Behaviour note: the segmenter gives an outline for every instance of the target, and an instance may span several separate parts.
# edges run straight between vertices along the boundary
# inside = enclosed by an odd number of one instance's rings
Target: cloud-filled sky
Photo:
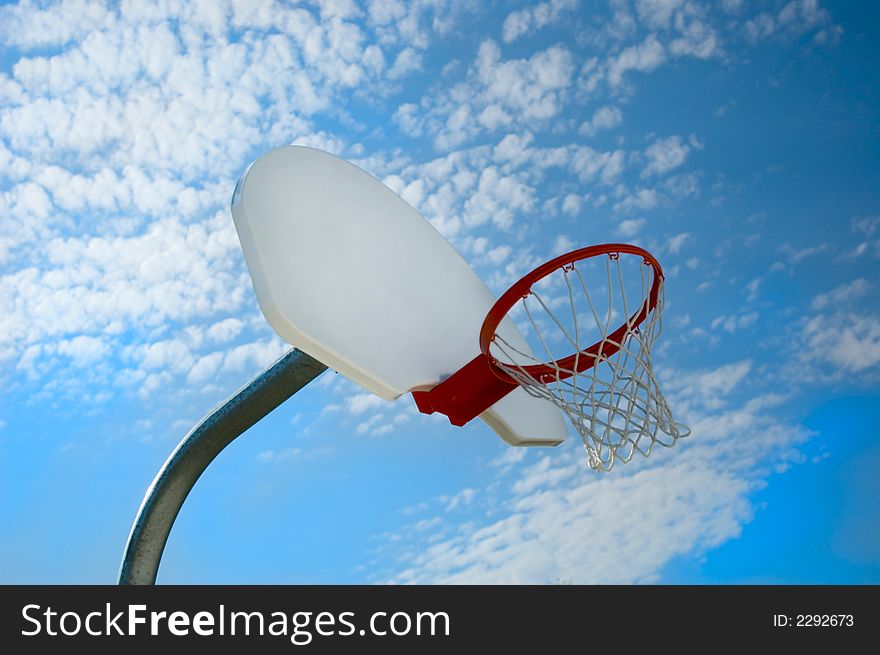
[[[667,272],[667,309],[654,364],[669,402],[694,433],[676,446],[601,475],[590,471],[577,436],[555,449],[511,449],[479,421],[459,429],[417,412],[410,396],[385,402],[329,371],[228,448],[197,485],[170,537],[159,582],[390,582],[533,583],[730,582],[851,583],[880,581],[878,420],[880,416],[880,64],[876,52],[878,13],[871,3],[757,0],[551,0],[536,3],[453,0],[120,2],[64,0],[0,5],[0,582],[112,582],[141,495],[170,451],[194,423],[288,349],[260,314],[228,208],[234,184],[249,162],[271,148],[291,143],[315,146],[352,160],[397,192],[449,239],[496,294],[545,259],[575,247],[611,241],[629,241],[653,251]]]

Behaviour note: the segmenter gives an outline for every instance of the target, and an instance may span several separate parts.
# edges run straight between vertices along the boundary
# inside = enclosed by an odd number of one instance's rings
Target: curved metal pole
[[[294,348],[232,396],[194,427],[179,444],[160,470],[145,496],[132,527],[121,564],[118,579],[119,584],[154,584],[162,554],[173,524],[186,497],[204,470],[226,446],[324,371],[327,366],[302,352]]]

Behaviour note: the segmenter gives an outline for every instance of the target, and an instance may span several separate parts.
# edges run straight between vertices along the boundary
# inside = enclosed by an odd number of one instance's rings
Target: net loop
[[[661,319],[665,301],[662,276],[646,256],[639,264],[640,279],[626,281],[619,252],[609,252],[604,265],[590,267],[582,260],[563,264],[547,277],[556,279],[532,285],[511,310],[524,317],[519,323],[524,326],[535,355],[514,347],[496,332],[490,342],[489,354],[494,365],[513,379],[532,396],[549,400],[565,413],[583,441],[589,464],[594,470],[609,471],[617,461],[629,462],[636,452],[648,457],[656,445],[670,447],[691,433],[688,427],[675,421],[660,388],[652,366],[652,348],[661,331]],[[568,353],[575,352],[574,356],[554,357],[554,345]],[[632,302],[636,287],[640,296],[636,305]],[[545,289],[562,290],[552,297]],[[589,285],[585,267],[592,276]]]

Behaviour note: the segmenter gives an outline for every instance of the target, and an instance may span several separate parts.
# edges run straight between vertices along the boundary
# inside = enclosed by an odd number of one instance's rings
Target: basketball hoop
[[[691,431],[675,421],[655,377],[651,359],[652,347],[660,333],[664,296],[664,277],[658,261],[644,249],[629,244],[607,244],[581,248],[546,262],[514,284],[490,309],[479,333],[480,355],[430,391],[412,392],[418,407],[424,413],[442,412],[455,425],[463,425],[519,386],[532,396],[548,400],[561,409],[582,438],[591,468],[608,472],[617,460],[628,462],[637,451],[648,457],[656,443],[669,448]],[[517,321],[535,351],[516,347],[498,333],[505,316]],[[603,309],[598,302],[599,294],[608,301]],[[623,315],[623,322],[613,329],[617,315]],[[564,347],[566,355],[556,355]]]

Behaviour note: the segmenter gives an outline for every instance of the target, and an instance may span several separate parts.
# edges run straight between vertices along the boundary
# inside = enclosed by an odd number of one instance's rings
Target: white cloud
[[[61,45],[79,39],[112,19],[104,3],[85,0],[63,0],[57,6],[38,9],[29,3],[0,7],[0,34],[6,44],[27,49],[52,45]]]
[[[445,511],[450,512],[464,506],[470,505],[477,495],[477,490],[472,488],[465,488],[460,491],[451,497],[445,496],[440,497],[438,500],[443,503],[445,507]]]
[[[722,6],[725,12],[730,14],[734,14],[738,13],[741,9],[743,4],[743,0],[722,0]]]
[[[217,322],[210,326],[206,331],[206,335],[209,340],[222,343],[227,342],[236,337],[244,329],[244,322],[237,318],[228,318]]]
[[[785,5],[779,12],[778,17],[780,24],[785,25],[797,25],[799,29],[809,29],[826,22],[830,19],[827,12],[819,6],[818,0],[793,0]]]
[[[203,224],[185,225],[168,219],[151,225],[144,234],[128,237],[54,238],[44,246],[48,267],[43,272],[29,267],[4,277],[0,283],[3,288],[4,313],[11,322],[6,331],[7,336],[23,335],[24,325],[32,338],[103,329],[115,320],[133,320],[155,325],[167,319],[178,319],[240,308],[246,286],[233,262],[223,261],[223,256],[238,252],[237,238],[226,216],[218,214]]]
[[[366,12],[367,23],[374,32],[380,45],[402,44],[421,50],[425,49],[430,43],[433,37],[446,35],[453,30],[458,22],[464,19],[465,14],[475,8],[470,3],[453,0],[368,0]]]
[[[612,87],[616,87],[620,85],[626,72],[630,71],[649,72],[654,70],[666,60],[665,48],[655,35],[651,34],[640,44],[626,48],[608,64],[607,78]]]
[[[758,296],[760,287],[763,282],[763,278],[755,278],[745,285],[747,293],[748,291],[747,300],[750,302],[755,300]]]
[[[625,220],[618,224],[615,233],[625,238],[630,238],[637,235],[646,221],[643,219],[632,219],[628,220]]]
[[[655,28],[668,27],[674,11],[683,5],[685,0],[636,0],[635,6],[638,17],[650,27]]]
[[[180,372],[191,368],[193,359],[189,346],[183,341],[175,339],[170,339],[152,343],[141,347],[132,348],[132,354],[134,358],[138,359],[145,369],[160,370],[169,370]]]
[[[500,174],[496,168],[488,167],[481,173],[476,192],[469,197],[464,206],[464,222],[470,226],[478,226],[490,221],[499,228],[506,229],[512,225],[514,214],[519,211],[529,211],[534,207],[535,189],[521,182],[514,176]]]
[[[410,103],[404,103],[397,108],[392,117],[395,122],[405,134],[413,137],[417,137],[421,135],[424,128],[423,122],[419,114],[419,108],[416,104]]]
[[[744,23],[746,34],[750,41],[755,42],[772,36],[776,31],[776,23],[773,17],[766,12],[762,12],[753,18]]]
[[[542,2],[532,7],[528,7],[511,13],[505,19],[502,28],[502,38],[505,43],[510,43],[529,33],[540,29],[547,25],[558,21],[564,13],[573,9],[577,6],[577,0],[551,0],[547,2]]]
[[[337,152],[347,147],[339,138],[311,128],[311,117],[331,106],[343,108],[358,86],[369,87],[373,96],[388,92],[384,80],[405,78],[421,67],[421,51],[435,35],[446,33],[461,10],[442,0],[407,3],[371,3],[367,25],[351,20],[365,15],[352,3],[289,7],[263,2],[202,3],[125,3],[113,8],[84,0],[68,0],[39,7],[26,3],[0,8],[0,29],[6,44],[23,49],[0,79],[0,161],[4,185],[0,190],[0,260],[5,268],[0,284],[0,360],[27,372],[94,366],[125,351],[127,367],[119,379],[144,391],[169,383],[168,371],[200,384],[223,372],[249,366],[277,353],[281,342],[267,339],[265,323],[240,319],[257,311],[227,207],[234,180],[255,153],[285,142],[309,143]],[[161,358],[158,351],[177,343],[175,357]],[[152,366],[161,360],[166,372]]]
[[[582,182],[591,182],[597,180],[604,184],[611,184],[617,181],[625,166],[625,152],[621,150],[603,152],[595,150],[586,146],[573,147],[569,166],[570,170],[577,175]]]
[[[710,24],[706,21],[703,10],[695,5],[687,4],[682,10],[676,13],[674,23],[678,36],[670,41],[669,46],[670,53],[678,57],[691,56],[706,60],[721,53],[720,39]]]
[[[562,580],[575,583],[626,583],[655,581],[664,567],[677,556],[703,552],[739,535],[754,513],[749,494],[760,487],[775,465],[797,460],[796,446],[809,436],[802,428],[770,418],[765,411],[782,400],[774,396],[757,396],[739,405],[723,401],[745,378],[751,367],[746,361],[690,378],[680,387],[698,393],[684,403],[695,434],[669,451],[658,452],[649,460],[636,461],[605,476],[588,473],[578,448],[565,446],[548,453],[508,451],[498,459],[498,477],[490,487],[496,491],[474,500],[480,510],[459,521],[444,512],[433,518],[430,540],[407,525],[389,536],[399,567],[388,576],[395,583],[546,583]]]
[[[865,217],[867,218],[854,219],[850,222],[853,233],[869,238],[861,242],[854,248],[850,254],[853,257],[859,257],[867,253],[873,252],[875,256],[880,257],[880,239],[871,239],[880,225],[880,216]]]
[[[585,136],[593,136],[599,132],[612,129],[620,125],[623,119],[622,112],[617,107],[609,106],[603,106],[595,111],[591,119],[582,123],[579,128],[579,133]]]
[[[562,212],[567,215],[572,216],[578,215],[585,200],[583,196],[572,194],[567,194],[563,200],[562,207]]]
[[[573,56],[565,46],[556,45],[536,53],[527,59],[502,60],[500,48],[494,41],[486,40],[480,46],[477,56],[464,81],[452,87],[447,93],[423,98],[420,112],[418,106],[412,103],[404,103],[395,113],[395,119],[407,133],[412,135],[426,132],[434,136],[435,145],[441,150],[450,150],[461,145],[483,131],[491,133],[505,129],[543,124],[557,117],[562,110],[567,90],[571,83],[574,70]]]
[[[224,356],[223,352],[213,352],[198,358],[191,367],[187,376],[187,381],[194,384],[199,384],[210,380],[217,374],[220,369]]]
[[[687,242],[692,239],[692,235],[690,233],[684,232],[669,238],[666,245],[667,250],[673,254],[678,254]]]
[[[615,210],[625,212],[635,209],[646,211],[654,208],[659,204],[661,196],[656,190],[652,189],[641,188],[629,193],[621,200],[614,204]]]
[[[386,176],[383,181],[399,194],[418,185],[419,210],[431,221],[438,230],[463,250],[471,250],[477,241],[471,238],[471,232],[489,224],[507,230],[519,220],[532,220],[543,213],[557,211],[546,206],[539,212],[538,198],[542,191],[541,187],[549,168],[576,176],[581,183],[613,184],[624,170],[625,151],[602,152],[585,146],[571,145],[546,148],[531,147],[532,133],[507,134],[495,146],[482,146],[457,150],[425,163],[404,164],[395,174]],[[559,199],[566,213],[575,212],[591,195],[566,195]],[[476,254],[484,254],[487,249],[473,250]]]
[[[234,173],[258,139],[276,143],[308,131],[307,117],[329,106],[332,99],[355,85],[380,81],[385,58],[394,62],[387,75],[394,80],[418,70],[421,57],[408,42],[397,39],[381,47],[367,42],[365,30],[334,9],[335,19],[322,21],[306,9],[275,6],[271,11],[275,33],[260,35],[248,30],[266,26],[264,12],[234,11],[234,26],[225,11],[202,11],[207,5],[180,3],[151,14],[129,5],[89,24],[72,45],[53,55],[21,58],[12,68],[20,90],[20,101],[0,111],[0,125],[11,138],[13,149],[40,159],[75,152],[77,161],[88,170],[104,165],[118,170],[127,164],[181,173],[186,180],[205,173]],[[66,2],[41,12],[8,9],[8,13],[32,16],[15,33],[25,41],[34,33],[58,46],[68,42],[67,36],[46,28],[46,23],[77,26],[78,14],[91,15],[84,2]],[[247,31],[247,45],[232,37],[233,28]],[[430,20],[430,11],[422,6],[419,21]]]
[[[84,335],[78,335],[70,339],[63,340],[58,343],[58,352],[71,358],[75,366],[80,367],[85,367],[99,361],[108,353],[109,347],[104,338]]]
[[[385,419],[384,414],[374,414],[369,418],[357,424],[354,431],[358,434],[366,434],[368,433],[372,436],[380,436],[394,430],[393,424],[383,423]]]
[[[488,263],[494,266],[498,266],[508,259],[512,250],[511,246],[503,245],[491,249],[486,253],[485,258]]]
[[[387,405],[387,402],[372,393],[361,393],[346,399],[346,407],[353,416],[358,416],[368,411]]]
[[[422,69],[422,57],[414,48],[408,47],[402,50],[396,57],[392,66],[386,76],[394,81]]]
[[[778,252],[783,255],[787,263],[791,265],[798,264],[805,259],[825,253],[828,249],[828,244],[824,243],[813,246],[807,246],[802,248],[798,248],[787,242],[778,247]]]
[[[62,367],[87,368],[115,355],[129,366],[146,371],[170,371],[195,383],[208,380],[219,371],[237,371],[267,364],[280,353],[281,345],[275,339],[266,346],[256,344],[233,348],[230,343],[245,330],[241,318],[228,318],[229,313],[254,313],[251,288],[242,270],[237,240],[226,215],[218,214],[205,222],[186,225],[170,220],[155,222],[143,233],[127,237],[55,238],[46,243],[43,268],[27,267],[0,277],[0,360],[14,362],[27,371],[40,362],[45,372]],[[140,375],[126,369],[120,375],[120,385],[138,384],[141,391],[160,389],[159,378]],[[70,362],[59,361],[55,355],[68,355]],[[221,356],[213,350],[231,348]],[[100,384],[109,385],[113,380],[106,378]]]
[[[880,216],[872,216],[864,218],[854,219],[851,222],[852,231],[868,237],[872,236],[880,226]]]
[[[267,450],[259,452],[256,457],[260,462],[281,461],[290,460],[296,458],[301,454],[301,450],[298,448],[289,448],[282,450]]]
[[[574,249],[574,243],[570,238],[563,234],[560,234],[553,242],[553,255],[561,255]]]
[[[711,328],[715,330],[720,328],[730,333],[733,333],[739,330],[746,329],[754,325],[760,316],[756,311],[739,314],[725,315],[717,317],[711,322]]]
[[[753,367],[751,360],[743,360],[708,370],[686,372],[677,372],[675,376],[671,376],[667,387],[676,396],[691,404],[713,410],[719,409],[725,405],[728,397],[742,382],[746,380]]]
[[[500,455],[492,460],[491,466],[498,469],[503,474],[509,472],[514,466],[523,461],[529,451],[524,448],[505,448]]]
[[[507,134],[493,149],[493,159],[500,164],[508,163],[519,166],[527,162],[535,151],[529,148],[530,144],[534,141],[534,135],[527,131],[522,133]]]
[[[680,136],[674,135],[669,137],[656,139],[646,150],[644,154],[648,162],[642,173],[643,178],[655,175],[663,175],[683,165],[692,148],[687,144],[683,142]]]
[[[832,22],[830,14],[820,6],[818,0],[792,0],[782,6],[778,13],[774,15],[764,11],[744,23],[744,29],[748,40],[753,43],[775,37],[796,38],[812,32],[814,40],[818,43],[832,42],[839,38],[842,28]]]
[[[818,377],[822,377],[823,373],[829,377],[866,372],[875,368],[880,362],[880,318],[873,314],[863,315],[845,313],[833,316],[825,315],[815,316],[807,322],[803,330],[804,348],[801,355],[807,361],[825,363],[826,369],[819,371]]]
[[[814,297],[810,304],[811,309],[816,310],[826,310],[829,306],[846,304],[863,297],[872,289],[872,284],[867,280],[863,278],[859,278],[840,286],[828,292],[820,294]]]
[[[669,176],[662,181],[662,187],[672,196],[679,199],[697,197],[700,192],[700,186],[699,181],[701,173],[698,170],[685,173],[681,173]]]

